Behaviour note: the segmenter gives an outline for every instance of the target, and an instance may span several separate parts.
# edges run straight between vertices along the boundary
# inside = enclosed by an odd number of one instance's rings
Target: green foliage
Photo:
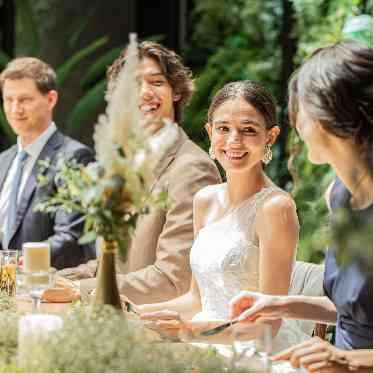
[[[319,0],[293,0],[293,2],[297,17],[298,54],[297,59],[299,63],[306,57],[316,49],[336,42],[342,38],[342,30],[347,18],[359,12],[358,6],[361,4],[361,0],[333,0],[329,1]]]
[[[89,45],[71,56],[64,64],[57,69],[57,83],[60,88],[64,84],[66,80],[74,71],[77,66],[87,57],[91,55],[108,42],[108,37],[101,37],[93,42]]]
[[[194,29],[191,48],[198,57],[194,63],[199,63],[204,66],[199,73],[196,80],[196,93],[186,111],[185,120],[185,127],[189,135],[207,149],[208,143],[202,127],[206,120],[207,108],[214,93],[226,83],[233,80],[248,79],[258,80],[278,97],[281,91],[280,78],[282,51],[279,43],[283,2],[275,0],[236,0],[229,2],[217,2],[213,0],[201,0],[196,3],[193,15]],[[327,240],[328,223],[328,210],[325,203],[324,194],[334,175],[328,167],[313,166],[308,160],[305,146],[290,132],[287,147],[290,160],[290,172],[294,179],[293,183],[285,186],[288,190],[292,189],[292,193],[296,201],[301,225],[301,236],[298,255],[300,259],[318,262],[322,259]],[[296,20],[296,26],[293,32],[298,44],[296,62],[299,64],[315,49],[337,41],[343,37],[342,30],[346,21],[361,11],[363,0],[291,0]],[[278,182],[287,171],[284,167],[283,155],[278,146],[275,146],[273,159],[266,171],[274,181]],[[368,0],[364,11],[373,11],[373,0]],[[204,61],[206,54],[208,59]]]
[[[289,168],[293,178],[292,193],[296,202],[301,229],[300,234],[301,239],[299,244],[298,253],[298,258],[305,261],[320,262],[324,256],[324,251],[328,243],[330,223],[328,210],[325,199],[324,194],[335,175],[328,166],[320,166],[316,167],[308,161],[307,150],[296,135],[291,133],[289,140],[291,151],[290,153]]]
[[[229,2],[218,2],[211,0],[206,0],[197,2],[194,14],[197,21],[193,38],[192,50],[197,49],[202,54],[207,53],[211,54],[204,68],[196,78],[196,91],[185,113],[185,129],[193,139],[206,148],[207,144],[206,137],[202,126],[206,121],[207,108],[213,95],[225,84],[230,81],[248,79],[260,81],[276,94],[278,85],[280,53],[277,43],[280,16],[281,12],[280,1],[274,0],[264,2],[259,1],[236,0]]]
[[[17,34],[22,34],[25,39],[25,45],[27,48],[27,55],[37,55],[40,49],[40,37],[36,19],[33,9],[31,0],[16,0],[15,3],[16,10],[16,14]]]
[[[289,154],[294,160],[291,173],[294,179],[294,187],[292,193],[297,204],[301,227],[301,238],[299,248],[299,257],[304,260],[317,262],[321,260],[328,241],[327,237],[330,230],[328,211],[324,197],[324,193],[334,177],[332,170],[326,166],[313,165],[308,161],[306,147],[293,135],[288,139]],[[358,0],[334,0],[326,2],[322,0],[305,1],[301,0],[293,0],[297,18],[297,24],[298,48],[297,61],[300,62],[313,51],[317,48],[333,43],[343,38],[342,29],[347,19],[357,13],[362,2]]]
[[[90,121],[93,115],[96,115],[99,108],[104,104],[105,84],[105,75],[107,66],[110,65],[119,54],[119,48],[113,48],[105,53],[91,66],[86,75],[82,78],[81,83],[83,90],[83,94],[71,111],[67,121],[66,133],[73,134]],[[22,34],[22,39],[25,43],[24,49],[27,50],[28,55],[38,56],[40,52],[39,28],[36,20],[35,11],[36,4],[31,3],[29,0],[17,0],[15,4],[16,5],[17,19],[16,27],[18,36]],[[60,66],[56,69],[57,75],[57,84],[61,90],[76,70],[76,67],[89,57],[96,53],[108,43],[108,37],[100,37],[82,49],[77,51]],[[5,137],[3,143],[6,148],[15,142],[16,137],[10,128],[2,110],[0,110],[0,133]],[[4,68],[11,58],[0,50],[0,68]],[[72,45],[87,23],[80,23],[77,31],[72,36],[71,42]],[[48,8],[51,5],[45,4],[43,5]],[[37,5],[41,6],[40,1]]]
[[[9,62],[10,58],[5,52],[0,50],[0,69],[3,69],[6,65]]]
[[[0,292],[0,327],[2,331],[0,334],[0,372],[2,372],[3,367],[10,363],[14,358],[16,352],[17,340],[17,327],[18,317],[15,312],[16,310],[16,306],[13,298],[10,297],[4,293]]]
[[[69,213],[80,213],[85,219],[84,234],[79,240],[80,244],[92,243],[100,236],[107,242],[117,242],[121,255],[125,258],[131,234],[139,216],[149,211],[150,207],[163,209],[167,207],[168,199],[164,192],[154,196],[144,187],[134,190],[128,178],[137,179],[143,182],[145,178],[141,170],[134,169],[128,162],[125,175],[119,172],[110,174],[110,170],[106,170],[97,163],[92,163],[84,167],[73,160],[67,161],[61,156],[55,166],[48,161],[40,162],[40,172],[38,176],[38,182],[41,187],[53,182],[58,186],[54,194],[50,196],[37,205],[36,209],[45,213],[54,214],[62,209]],[[118,151],[116,155],[119,163],[126,163],[126,158]],[[54,180],[50,180],[49,171],[54,175]]]
[[[53,214],[62,209],[69,213],[79,213],[83,215],[85,219],[84,235],[80,239],[79,243],[84,244],[94,242],[98,236],[102,236],[106,242],[116,241],[122,253],[125,253],[127,246],[129,226],[133,227],[138,215],[137,210],[132,214],[127,207],[130,202],[128,192],[126,195],[125,186],[125,180],[121,177],[116,175],[111,178],[105,178],[105,172],[97,164],[93,164],[83,167],[74,161],[68,162],[61,158],[54,170],[56,174],[55,181],[58,186],[56,193],[38,205],[37,210],[47,213]],[[41,186],[45,185],[50,182],[48,176],[44,176],[53,166],[46,161],[42,165],[44,168],[39,175],[38,181]]]
[[[6,119],[3,109],[1,107],[0,112],[0,127],[1,131],[5,134],[5,136],[10,143],[14,143],[16,141],[16,137],[14,133],[10,127]]]
[[[84,88],[88,88],[95,84],[99,79],[101,79],[108,66],[118,57],[123,47],[119,47],[111,50],[105,53],[94,62],[88,69],[86,73],[81,80],[81,86]]]
[[[159,373],[164,372],[173,373],[208,373],[212,372],[221,373],[226,372],[239,373],[250,372],[249,365],[244,368],[236,366],[235,360],[223,359],[211,348],[203,349],[189,345],[182,344],[154,343],[159,340],[153,333],[144,329],[142,325],[135,321],[126,320],[122,313],[108,306],[97,308],[77,305],[69,314],[65,315],[62,329],[50,333],[47,338],[40,338],[37,343],[32,343],[32,339],[22,342],[30,344],[22,350],[22,356],[21,360],[16,359],[18,315],[14,312],[0,312],[0,324],[2,331],[0,338],[0,372],[15,373],[99,373],[114,372],[139,373]]]
[[[91,117],[104,102],[105,93],[106,87],[106,80],[104,79],[95,84],[91,89],[89,89],[86,93],[76,104],[67,118],[66,123],[66,129],[68,133],[73,134],[80,130],[82,126],[88,122]]]

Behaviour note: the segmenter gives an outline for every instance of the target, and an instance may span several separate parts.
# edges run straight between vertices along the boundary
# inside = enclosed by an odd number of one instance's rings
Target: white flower
[[[116,81],[115,88],[109,98],[105,114],[99,117],[99,121],[96,126],[94,136],[96,155],[97,160],[105,169],[108,176],[112,175],[119,172],[121,167],[118,151],[118,147],[122,150],[128,160],[132,160],[141,146],[141,144],[145,144],[145,138],[141,135],[140,118],[140,114],[138,102],[139,98],[139,87],[136,79],[138,68],[138,48],[135,34],[131,34],[127,54],[126,63],[119,73]]]

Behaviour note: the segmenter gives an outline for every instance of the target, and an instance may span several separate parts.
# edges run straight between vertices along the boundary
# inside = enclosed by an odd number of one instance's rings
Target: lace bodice
[[[277,187],[272,186],[263,189],[218,220],[206,226],[200,230],[192,248],[190,258],[193,275],[198,285],[201,298],[202,311],[194,316],[192,320],[212,320],[229,318],[229,301],[242,290],[259,291],[259,248],[255,232],[255,221],[257,213],[267,198],[274,192],[286,193]],[[277,352],[310,338],[302,332],[296,320],[283,320],[281,328],[272,343],[272,351]],[[288,363],[279,363],[276,367],[272,367],[272,372],[295,372]],[[218,352],[224,356],[232,356],[232,350],[229,345],[214,345]]]
[[[271,186],[264,188],[253,196],[242,203],[219,220],[208,225],[200,230],[191,250],[191,267],[200,291],[202,307],[202,313],[195,316],[194,318],[225,319],[229,317],[228,305],[231,298],[241,290],[248,290],[257,291],[259,286],[259,249],[257,240],[255,236],[255,218],[258,210],[269,195],[276,191],[282,192],[279,188]]]

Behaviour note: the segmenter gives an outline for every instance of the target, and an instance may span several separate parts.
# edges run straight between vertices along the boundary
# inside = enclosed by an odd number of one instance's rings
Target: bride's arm
[[[191,286],[189,291],[183,295],[168,301],[163,302],[159,303],[139,305],[135,306],[136,311],[141,314],[148,313],[165,310],[177,312],[182,318],[186,319],[190,318],[201,309],[200,299],[198,287],[193,277],[191,281]]]
[[[262,208],[258,213],[256,220],[256,231],[259,243],[259,290],[261,293],[274,295],[284,295],[288,294],[292,270],[296,253],[299,235],[299,224],[294,201],[289,196],[282,194],[276,194],[265,201]],[[274,335],[277,334],[278,330],[281,325],[281,320],[268,321],[272,326]]]
[[[152,304],[145,304],[140,306],[136,306],[137,311],[140,313],[147,313],[167,310],[176,312],[185,319],[190,319],[195,314],[201,310],[201,301],[198,286],[193,276],[192,277],[190,289],[186,294],[168,301]],[[205,187],[197,193],[194,198],[193,209],[194,238],[196,238],[200,229],[205,225],[205,221],[208,214],[211,201],[211,188]]]
[[[295,208],[284,208],[285,214],[281,213],[282,208],[278,208],[276,213],[271,216],[270,211],[271,207],[264,212],[258,222],[258,235],[263,238],[261,244],[265,249],[261,251],[261,279],[260,284],[261,292],[272,295],[243,291],[230,301],[231,318],[240,317],[241,320],[250,322],[259,318],[270,318],[275,319],[284,318],[304,319],[327,323],[335,323],[337,315],[336,308],[332,301],[327,296],[292,296],[282,295],[281,290],[285,290],[285,285],[290,277],[289,262],[289,255],[283,255],[282,251],[289,254],[295,251],[295,242],[291,248],[290,243],[285,237],[293,237],[298,230],[298,226]],[[330,193],[333,182],[326,191],[326,200],[330,210]],[[268,233],[269,240],[265,238]],[[273,285],[275,281],[279,283]]]

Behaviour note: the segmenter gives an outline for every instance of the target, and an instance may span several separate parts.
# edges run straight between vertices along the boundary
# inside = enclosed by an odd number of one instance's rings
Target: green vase
[[[122,309],[121,304],[117,282],[116,275],[115,263],[115,259],[117,248],[117,243],[114,241],[109,242],[103,241],[101,245],[101,253],[97,278],[96,293],[95,292],[94,305],[110,305],[118,309]]]

